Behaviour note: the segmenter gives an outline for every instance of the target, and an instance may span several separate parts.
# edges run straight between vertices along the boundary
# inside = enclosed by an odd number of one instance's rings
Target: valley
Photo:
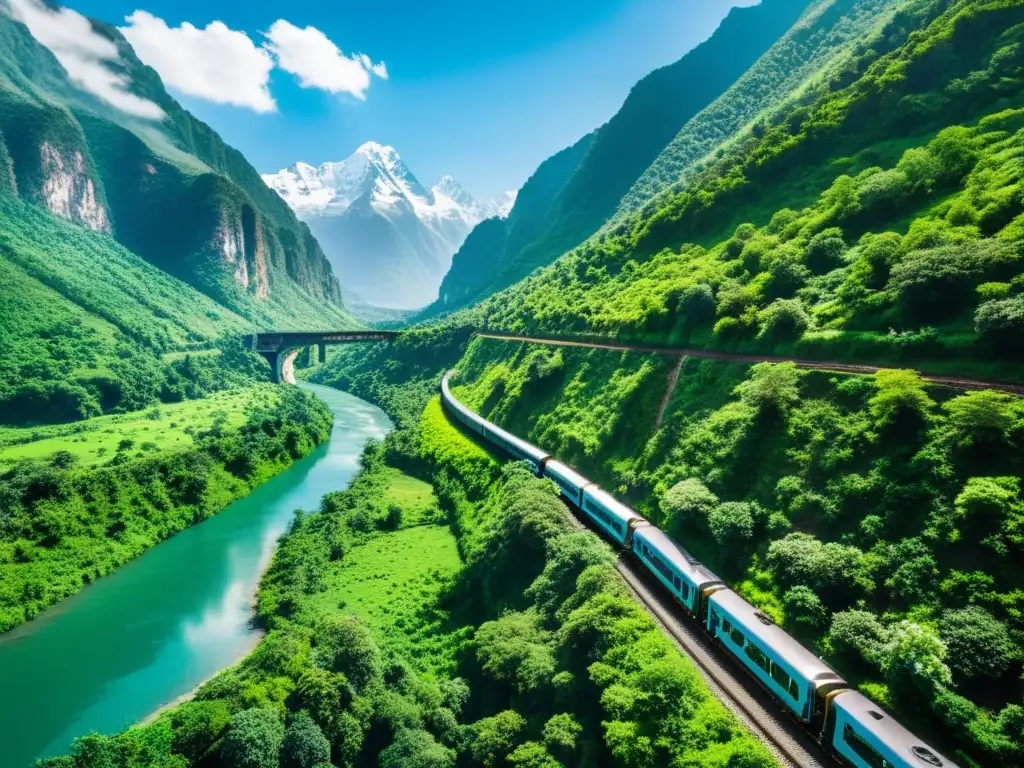
[[[449,34],[422,17],[413,36],[397,22],[364,54],[316,13],[273,21],[259,8],[215,8],[226,19],[201,26],[135,9],[123,27],[33,0],[0,7],[0,681],[0,766],[47,768],[769,768],[786,765],[1024,767],[1024,588],[1019,571],[1024,521],[1024,4],[1019,0],[776,0],[687,6],[684,25],[650,24],[650,8],[510,8],[498,36],[437,45],[413,66],[417,39]],[[659,45],[666,48],[615,94],[616,72]],[[511,118],[503,106],[534,88],[536,102]],[[544,13],[536,38],[515,20]],[[485,107],[508,122],[488,134]],[[454,49],[467,60],[441,74]]]

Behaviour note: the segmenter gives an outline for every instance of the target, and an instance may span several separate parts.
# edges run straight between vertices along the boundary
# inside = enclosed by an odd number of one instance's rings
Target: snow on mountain
[[[507,216],[516,195],[513,191],[482,203],[476,200],[449,175],[427,190],[391,147],[368,141],[345,160],[314,166],[300,162],[263,178],[312,229],[346,287],[371,303],[395,307],[414,307],[431,302],[459,247],[476,224],[492,216]]]

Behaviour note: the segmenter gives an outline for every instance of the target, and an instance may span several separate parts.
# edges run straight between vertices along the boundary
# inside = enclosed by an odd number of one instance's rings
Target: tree
[[[994,445],[1005,443],[1018,420],[1024,413],[1017,399],[1008,394],[987,390],[966,393],[951,400],[944,404],[943,408],[947,414],[954,444],[959,446]]]
[[[233,716],[221,749],[222,757],[226,765],[232,768],[277,768],[280,748],[285,734],[284,726],[275,710],[260,708],[252,708],[239,712]]]
[[[708,526],[715,539],[724,550],[730,550],[736,548],[742,551],[746,549],[753,537],[755,526],[755,509],[752,504],[744,502],[725,502],[712,509],[708,516]]]
[[[326,661],[326,665],[335,671],[344,674],[357,690],[361,690],[381,674],[381,663],[379,651],[369,629],[356,616],[339,616],[335,615],[326,617],[319,622],[314,633],[314,640],[318,655]]]
[[[841,229],[833,227],[824,230],[814,235],[808,244],[805,253],[805,263],[812,272],[819,275],[824,274],[842,265],[842,258],[847,248]]]
[[[1017,355],[1024,353],[1024,293],[1004,300],[987,301],[980,305],[975,314],[975,327],[980,336],[996,349]]]
[[[543,730],[544,744],[551,753],[568,765],[575,761],[571,759],[576,749],[579,737],[583,730],[582,726],[571,714],[561,713],[552,716],[545,724]]]
[[[1010,476],[1000,477],[971,477],[954,501],[955,513],[963,528],[972,538],[983,541],[1000,553],[1006,553],[1006,545],[999,535],[1014,522],[1016,528],[1024,516],[1024,506],[1019,499],[1020,489],[1020,479]]]
[[[508,764],[517,768],[562,768],[563,764],[553,757],[543,744],[533,741],[528,741],[517,747],[507,758]]]
[[[231,714],[226,701],[208,701],[192,700],[175,707],[171,713],[171,722],[173,730],[172,747],[174,751],[184,756],[191,762],[197,762],[218,739],[231,722]]]
[[[680,525],[698,521],[705,525],[709,513],[719,502],[718,497],[712,492],[697,478],[688,478],[675,484],[664,495],[662,501],[662,508],[666,514],[666,528],[670,529]]]
[[[301,710],[294,715],[285,733],[280,752],[280,768],[314,768],[317,764],[330,762],[331,747],[329,742],[307,711]]]
[[[751,367],[748,379],[737,386],[735,392],[744,402],[764,412],[782,413],[800,401],[799,386],[803,374],[794,363],[758,363]]]
[[[716,302],[711,288],[706,282],[686,287],[680,295],[678,302],[678,314],[685,318],[689,325],[698,325],[712,319],[715,314]]]
[[[983,677],[994,680],[999,679],[1019,655],[1006,626],[981,607],[971,606],[963,609],[945,611],[939,624],[939,632],[948,649],[948,663],[953,670],[969,678]]]
[[[815,635],[827,622],[827,613],[820,599],[808,586],[798,585],[787,590],[783,596],[783,604],[787,619],[795,625],[797,629],[811,635]]]
[[[526,727],[526,722],[522,715],[513,710],[505,710],[491,717],[481,719],[470,726],[471,740],[469,751],[474,760],[489,768],[500,765],[500,761],[512,751],[520,733]]]
[[[921,425],[935,404],[926,393],[924,382],[915,370],[882,369],[875,373],[874,378],[876,392],[867,403],[877,427],[881,429],[892,427],[900,424],[912,426]]]
[[[793,299],[778,299],[758,313],[758,320],[761,326],[758,338],[766,338],[777,342],[795,340],[800,338],[811,326],[811,318],[799,300]]]
[[[888,287],[899,303],[905,319],[909,322],[944,321],[974,299],[974,286],[982,276],[981,263],[961,246],[943,246],[911,252],[892,268]]]
[[[940,691],[950,686],[952,681],[950,670],[944,661],[947,651],[946,645],[935,631],[927,627],[905,620],[892,627],[880,655],[881,669],[886,678],[893,699],[906,706],[912,706],[919,703],[930,703]]]
[[[868,591],[872,585],[865,572],[863,553],[855,547],[832,542],[824,543],[807,533],[794,532],[770,544],[766,557],[766,562],[776,582],[785,589],[802,585],[809,587],[822,601],[826,606],[834,610],[846,607]]]
[[[456,752],[438,743],[429,732],[419,729],[403,729],[398,732],[390,745],[380,753],[379,768],[452,768],[455,764]]]

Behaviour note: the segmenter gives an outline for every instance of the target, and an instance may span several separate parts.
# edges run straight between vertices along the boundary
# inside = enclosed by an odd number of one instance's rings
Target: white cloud
[[[267,51],[257,45],[243,32],[230,29],[223,22],[215,21],[200,29],[187,22],[172,28],[162,19],[141,10],[137,10],[125,19],[129,26],[120,28],[141,60],[156,70],[167,85],[185,94],[213,102],[247,107],[257,112],[271,112],[277,109],[268,87],[273,61]]]
[[[297,76],[302,87],[319,89],[332,93],[347,93],[361,100],[365,99],[373,75],[387,79],[387,70],[383,62],[375,64],[364,54],[346,55],[328,38],[319,30],[313,27],[300,28],[281,18],[274,23],[265,35],[267,39],[265,46],[275,57],[280,68]]]
[[[87,18],[70,9],[50,10],[34,0],[9,0],[8,6],[11,16],[25,25],[36,40],[49,49],[76,85],[118,109],[139,117],[156,120],[162,119],[165,115],[158,105],[129,91],[129,80],[124,74],[113,71],[108,65],[121,63],[119,52],[114,42],[96,33]]]

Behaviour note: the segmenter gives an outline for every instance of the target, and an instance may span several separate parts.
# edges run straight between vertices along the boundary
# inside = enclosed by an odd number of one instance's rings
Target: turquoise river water
[[[296,508],[314,510],[324,492],[345,488],[358,469],[358,457],[367,438],[382,438],[392,426],[383,411],[339,390],[303,384],[323,399],[336,415],[331,438],[305,458],[214,517],[180,533],[24,625],[0,636],[0,768],[23,768],[39,757],[65,753],[74,738],[92,731],[111,733],[137,722],[190,691],[219,670],[233,664],[254,647],[261,635],[249,625],[257,584]]]

